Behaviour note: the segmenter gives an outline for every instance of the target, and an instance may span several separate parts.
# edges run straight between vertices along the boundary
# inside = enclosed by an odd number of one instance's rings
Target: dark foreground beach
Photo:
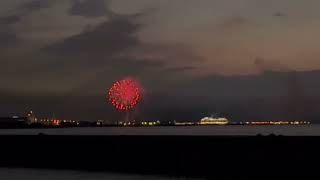
[[[95,172],[91,172],[71,170],[54,170],[32,169],[10,168],[0,168],[0,176],[1,180],[178,180],[201,180],[203,179],[185,178],[170,177],[160,176],[145,175],[129,174],[117,173]]]
[[[187,177],[211,179],[276,179],[292,177],[298,177],[305,178],[313,174],[317,174],[315,163],[319,163],[320,145],[320,137],[277,136],[273,135],[269,136],[91,136],[35,135],[2,135],[0,138],[1,145],[0,152],[0,166],[7,168],[22,168],[68,170],[78,170],[82,171],[124,173],[146,175],[159,175],[173,177]]]

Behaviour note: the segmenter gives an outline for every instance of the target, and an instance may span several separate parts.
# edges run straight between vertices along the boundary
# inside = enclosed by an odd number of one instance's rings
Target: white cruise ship
[[[201,125],[225,125],[229,123],[229,120],[223,117],[206,117],[202,118],[198,124]]]

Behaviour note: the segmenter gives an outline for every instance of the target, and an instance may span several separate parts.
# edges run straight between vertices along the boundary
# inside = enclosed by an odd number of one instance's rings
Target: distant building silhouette
[[[24,127],[27,125],[28,119],[26,117],[22,117],[14,116],[12,117],[0,117],[0,128],[17,128]]]

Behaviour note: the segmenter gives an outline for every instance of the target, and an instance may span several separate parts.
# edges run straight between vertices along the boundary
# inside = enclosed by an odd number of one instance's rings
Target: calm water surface
[[[173,127],[107,127],[85,128],[72,128],[50,129],[0,129],[0,135],[36,135],[40,133],[51,135],[187,135],[201,136],[204,135],[241,135],[254,136],[258,134],[266,135],[273,134],[277,135],[294,136],[320,136],[320,125],[301,125],[297,126],[195,126]]]

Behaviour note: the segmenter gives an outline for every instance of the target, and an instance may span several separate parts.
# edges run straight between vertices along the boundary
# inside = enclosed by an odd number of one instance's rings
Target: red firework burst
[[[132,79],[124,79],[113,84],[113,85],[110,89],[108,94],[109,96],[109,100],[112,104],[115,107],[120,110],[124,111],[128,111],[134,108],[139,102],[141,98],[141,88],[140,84],[136,81]]]

